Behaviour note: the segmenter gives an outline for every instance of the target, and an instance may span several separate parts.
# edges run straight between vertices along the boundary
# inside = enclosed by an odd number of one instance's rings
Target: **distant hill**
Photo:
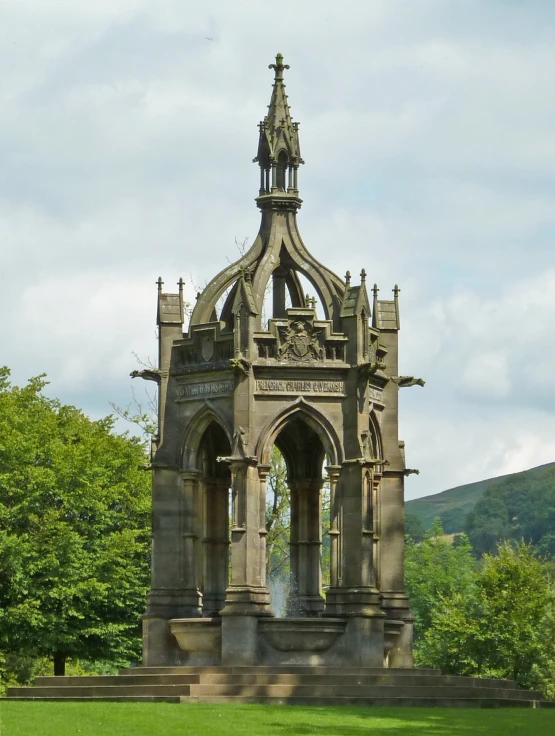
[[[497,477],[457,487],[432,495],[408,501],[406,505],[406,511],[419,517],[426,529],[430,528],[435,517],[439,516],[442,520],[446,533],[454,533],[463,531],[464,523],[467,515],[484,495],[488,491],[504,492],[518,485],[527,493],[534,494],[534,491],[545,488],[546,482],[555,488],[555,463],[550,463],[521,472]]]

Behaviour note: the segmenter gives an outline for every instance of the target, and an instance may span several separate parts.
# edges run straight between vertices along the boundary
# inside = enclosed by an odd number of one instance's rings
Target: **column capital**
[[[258,467],[258,471],[260,479],[265,481],[271,470],[271,465],[267,465],[259,464]]]
[[[199,480],[203,473],[199,470],[180,470],[180,477],[184,480],[192,481]]]

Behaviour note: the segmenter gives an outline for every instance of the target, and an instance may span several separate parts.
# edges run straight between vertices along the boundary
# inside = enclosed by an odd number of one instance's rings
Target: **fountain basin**
[[[221,648],[221,619],[217,618],[185,618],[181,619],[173,619],[169,621],[170,631],[175,637],[181,649],[186,652],[216,653],[219,655]]]
[[[339,618],[267,618],[259,620],[259,631],[270,645],[277,650],[285,652],[305,651],[314,652],[320,652],[329,649],[339,635],[344,632],[347,620]]]

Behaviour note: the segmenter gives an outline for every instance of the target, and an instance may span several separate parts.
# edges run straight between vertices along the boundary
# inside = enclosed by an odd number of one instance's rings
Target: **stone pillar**
[[[261,516],[261,520],[259,532],[260,540],[260,547],[259,549],[260,559],[259,563],[261,572],[261,582],[262,586],[267,586],[266,573],[267,564],[266,555],[266,541],[267,537],[266,522],[266,485],[267,477],[271,469],[271,465],[258,465],[258,471],[260,482],[260,498],[259,500]]]
[[[405,625],[400,632],[389,655],[389,667],[413,667],[412,640],[413,618],[410,613],[409,600],[404,588],[404,475],[402,471],[384,470],[380,488],[380,589],[382,596],[382,607],[388,619],[403,620]]]
[[[229,482],[222,478],[205,480],[204,516],[205,520],[203,545],[204,553],[203,616],[217,616],[224,606],[226,590],[229,584],[228,575],[229,541],[228,526],[228,500]]]
[[[222,621],[222,665],[248,665],[257,663],[258,653],[257,616],[271,615],[269,592],[264,582],[265,575],[260,553],[261,545],[260,531],[265,517],[265,505],[261,509],[260,479],[255,459],[250,458],[231,459],[232,492],[231,567],[231,582],[226,592],[225,608],[221,611]]]
[[[202,597],[198,586],[195,556],[195,542],[199,539],[198,516],[198,484],[199,472],[181,473],[174,469],[156,468],[153,485],[152,544],[152,587],[148,595],[146,612],[143,618],[143,661],[146,666],[180,664],[181,653],[169,630],[168,621],[173,618],[201,616]]]
[[[291,554],[291,586],[288,610],[289,615],[314,616],[320,615],[324,609],[324,600],[321,594],[321,490],[323,482],[320,478],[300,481],[293,481],[289,483],[291,498],[291,534],[290,538]]]
[[[382,667],[384,658],[384,614],[380,608],[380,595],[374,584],[372,558],[373,546],[372,515],[372,465],[360,460],[343,462],[338,485],[341,497],[341,575],[336,586],[330,586],[327,597],[326,616],[348,616],[348,623],[345,634],[346,643],[351,653],[353,665],[376,667]]]
[[[273,297],[273,318],[281,318],[286,316],[286,274],[284,268],[279,267],[274,270],[272,277]]]
[[[341,509],[340,498],[338,494],[338,485],[340,466],[329,466],[325,468],[329,478],[330,488],[330,528],[329,532],[330,540],[330,587],[335,588],[340,584],[341,576],[341,552],[340,548],[341,536],[340,532],[341,520]]]

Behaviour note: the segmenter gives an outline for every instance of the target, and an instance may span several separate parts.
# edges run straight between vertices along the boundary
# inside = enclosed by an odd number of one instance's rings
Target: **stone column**
[[[340,498],[338,494],[338,485],[340,466],[329,466],[325,468],[328,475],[330,486],[330,528],[329,532],[330,540],[330,587],[335,588],[340,584],[341,576],[341,570],[340,563],[341,559],[340,544],[341,538],[340,531],[341,521],[340,510],[341,512]]]
[[[203,599],[203,616],[217,616],[224,606],[226,590],[229,584],[228,579],[229,540],[228,525],[228,498],[229,484],[227,480],[219,478],[206,479],[204,484],[206,489],[204,515],[205,520],[203,546],[204,544],[204,576]]]
[[[380,589],[382,596],[382,607],[388,619],[403,620],[405,624],[394,641],[393,648],[389,655],[389,667],[413,667],[412,640],[413,618],[410,613],[409,600],[404,588],[404,471],[392,471],[385,469],[380,487]]]
[[[286,316],[286,274],[285,269],[279,267],[274,270],[272,277],[273,295],[273,318],[281,318]]]
[[[222,665],[247,665],[256,663],[258,654],[258,630],[257,620],[259,616],[271,615],[269,591],[264,583],[264,575],[260,552],[261,542],[260,528],[266,511],[261,505],[260,480],[256,460],[252,458],[231,459],[232,492],[231,565],[231,582],[226,592],[225,608],[221,611],[222,619]]]
[[[324,608],[324,600],[321,594],[321,490],[323,483],[322,479],[310,479],[299,481],[293,481],[289,484],[291,496],[291,588],[288,609],[288,615],[319,616]]]
[[[382,667],[384,658],[384,615],[380,607],[380,595],[374,584],[372,559],[373,535],[371,528],[373,511],[372,506],[372,466],[359,459],[343,462],[339,480],[341,499],[341,576],[336,586],[329,589],[327,599],[326,615],[347,616],[348,620],[345,637],[354,665],[374,667]]]
[[[201,615],[202,596],[198,586],[195,556],[195,543],[199,539],[198,516],[198,472],[180,473],[176,470],[156,467],[153,487],[152,544],[152,587],[148,595],[146,612],[143,618],[143,661],[146,666],[160,666],[181,663],[181,653],[169,630],[168,621],[173,618],[197,617]]]
[[[260,544],[259,551],[260,555],[260,559],[259,563],[261,572],[261,582],[262,586],[267,586],[266,573],[267,562],[266,557],[266,541],[267,537],[266,522],[266,485],[267,477],[271,469],[271,465],[258,465],[258,471],[260,482],[260,497],[259,501],[260,507],[260,530],[259,528]]]

